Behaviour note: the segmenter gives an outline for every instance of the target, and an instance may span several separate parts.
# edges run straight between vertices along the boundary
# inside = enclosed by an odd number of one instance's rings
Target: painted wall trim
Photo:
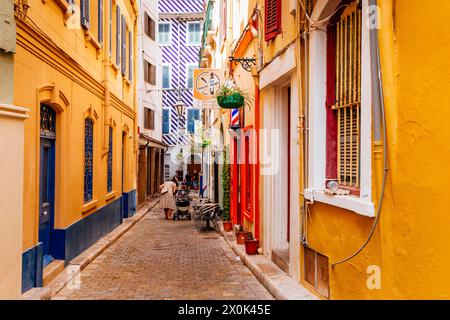
[[[265,68],[260,72],[260,90],[262,90],[266,87],[274,83],[281,78],[296,68],[295,46],[292,45],[287,49],[285,53],[275,59]]]
[[[336,195],[330,195],[326,194],[323,190],[318,190],[306,189],[304,194],[305,198],[311,201],[315,201],[331,205],[345,209],[349,210],[358,214],[369,217],[375,217],[375,211],[374,204],[357,197],[344,195],[340,196]]]
[[[11,105],[10,104],[0,103],[0,115],[9,117],[13,117],[21,119],[28,119],[29,115],[25,113],[29,112],[29,109],[23,107]]]

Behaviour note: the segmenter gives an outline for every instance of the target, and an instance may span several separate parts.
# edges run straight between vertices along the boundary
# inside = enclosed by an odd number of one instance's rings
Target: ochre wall
[[[120,72],[111,67],[104,68],[104,60],[108,61],[108,55],[103,49],[97,50],[92,43],[86,41],[84,30],[71,28],[64,24],[63,10],[53,1],[35,1],[28,11],[29,20],[38,26],[40,32],[36,32],[36,27],[31,23],[18,22],[18,43],[15,57],[14,104],[30,108],[30,118],[25,123],[25,154],[23,220],[23,252],[38,242],[39,182],[39,118],[40,102],[50,103],[58,112],[57,119],[55,210],[55,228],[65,228],[88,215],[122,195],[122,134],[126,130],[125,177],[123,191],[127,192],[135,189],[136,159],[136,96],[134,82],[125,81]],[[99,202],[83,213],[84,155],[84,119],[89,114],[94,117],[94,172],[93,185],[94,199]],[[108,124],[114,127],[113,172],[113,193],[107,196],[107,161],[104,131],[108,135]],[[129,1],[119,1],[129,28],[135,28],[135,11]],[[110,106],[106,112],[104,101],[106,83],[110,88]],[[104,45],[106,51],[109,35],[105,28]],[[115,46],[113,42],[113,59],[115,62]],[[96,22],[91,12],[91,24]],[[108,10],[109,2],[104,5],[104,10]],[[45,33],[48,37],[41,37],[41,32]],[[127,57],[127,79],[129,65]],[[132,77],[136,76],[135,69]]]
[[[450,76],[447,71],[450,67],[450,27],[446,22],[450,9],[448,1],[440,0],[430,3],[417,0],[403,1],[379,0],[383,27],[380,31],[380,43],[383,84],[386,107],[389,160],[389,171],[380,224],[374,236],[364,251],[355,258],[330,270],[331,299],[414,299],[449,298],[450,245],[448,239],[450,220],[449,214],[450,202],[446,185],[450,178],[448,167],[450,133],[446,122],[450,115],[450,110],[446,105],[449,95]],[[315,203],[311,208],[311,218],[308,223],[308,238],[310,246],[328,257],[331,263],[351,255],[367,239],[373,219],[327,205]],[[366,283],[368,278],[367,269],[369,265],[378,265],[381,269],[381,290],[368,290]],[[378,204],[377,197],[379,191],[379,172],[373,178],[375,208]]]

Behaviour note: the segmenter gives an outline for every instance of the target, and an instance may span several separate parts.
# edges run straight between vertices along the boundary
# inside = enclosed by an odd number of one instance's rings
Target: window
[[[156,85],[156,66],[144,60],[144,81],[152,85]]]
[[[162,45],[170,45],[171,41],[171,24],[169,23],[160,23],[159,26],[159,44]]]
[[[113,128],[109,126],[109,146],[108,150],[107,167],[107,193],[111,193],[113,189],[112,187],[113,183],[112,172],[113,174]]]
[[[93,200],[93,140],[93,127],[94,123],[92,119],[86,117],[85,122],[85,141],[84,164],[84,202],[87,203]]]
[[[335,25],[328,28],[327,61],[328,74],[327,85],[327,109],[328,117],[327,138],[328,142],[327,149],[327,179],[336,180],[342,188],[348,189],[357,194],[360,187],[360,134],[361,112],[361,22],[362,18],[361,9],[355,5],[346,9],[340,16]],[[331,144],[333,140],[338,142]]]
[[[86,29],[89,29],[90,25],[90,1],[88,0],[80,0],[80,12],[81,26]]]
[[[163,89],[167,89],[171,87],[171,83],[169,82],[171,81],[170,76],[170,66],[166,65],[165,64],[162,68],[162,85]]]
[[[103,0],[97,0],[98,2],[98,8],[97,12],[98,16],[97,23],[98,21],[98,40],[100,44],[103,44]]]
[[[246,135],[245,138],[245,184],[246,188],[245,195],[245,204],[244,202],[245,209],[251,216],[252,208],[252,179],[251,166],[252,168],[250,161],[251,161],[250,154],[250,137]]]
[[[188,23],[187,26],[187,44],[190,45],[200,45],[202,35],[201,34],[201,24],[199,23]]]
[[[119,66],[121,61],[121,56],[120,33],[120,29],[121,31],[120,24],[120,20],[121,22],[120,16],[121,18],[120,8],[117,4],[116,6],[116,21],[115,25],[116,39],[116,65]]]
[[[133,79],[133,45],[132,32],[130,31],[128,32],[129,36],[129,48],[128,52],[129,56],[129,79],[132,83]]]
[[[281,31],[281,20],[282,0],[265,0],[265,41],[269,41],[275,38]]]
[[[192,134],[195,133],[195,120],[200,120],[200,110],[198,109],[188,109],[187,112],[187,128],[188,132]]]
[[[127,27],[125,19],[125,18],[122,14],[121,19],[121,55],[122,59],[121,64],[121,72],[124,77],[126,74],[126,39]]]
[[[144,107],[144,128],[147,129],[154,130],[154,110]]]
[[[170,110],[168,109],[163,109],[163,121],[162,128],[163,134],[167,134],[170,133]]]
[[[109,3],[109,56],[111,59],[112,55],[112,39],[113,31],[112,33],[113,23],[113,4],[112,0],[110,0]]]
[[[193,88],[194,76],[194,69],[198,66],[196,65],[188,65],[187,68],[187,87],[189,88]]]
[[[156,37],[155,36],[156,32],[155,27],[155,22],[145,11],[145,16],[144,18],[145,22],[144,28],[145,34],[153,40],[155,40]]]

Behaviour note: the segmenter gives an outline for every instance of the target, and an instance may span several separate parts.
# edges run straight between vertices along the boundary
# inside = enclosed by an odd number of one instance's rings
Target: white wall
[[[152,0],[139,0],[140,12],[140,16],[138,28],[138,74],[139,84],[138,88],[139,92],[138,122],[141,132],[159,141],[162,141],[162,94],[160,90],[162,85],[161,70],[161,51],[158,42],[158,1]],[[156,85],[152,86],[144,81],[143,58],[149,62],[157,67]],[[144,25],[145,11],[155,22],[156,33],[155,42],[146,35],[143,29]],[[144,129],[144,107],[155,110],[155,130],[148,130]],[[150,90],[152,92],[146,92]]]

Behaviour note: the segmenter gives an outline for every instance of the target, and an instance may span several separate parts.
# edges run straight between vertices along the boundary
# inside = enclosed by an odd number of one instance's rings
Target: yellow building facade
[[[34,1],[29,8],[18,7],[16,11],[17,33],[17,50],[14,60],[14,105],[30,108],[29,119],[25,120],[23,212],[22,273],[22,291],[45,284],[43,269],[53,261],[63,261],[67,263],[135,212],[137,135],[136,114],[137,107],[135,55],[138,11],[134,1],[77,1],[70,5],[65,0]]]
[[[255,223],[245,218],[240,221],[247,230],[258,234],[263,254],[274,262],[295,280],[323,299],[448,299],[450,259],[446,237],[449,219],[446,214],[450,204],[446,197],[445,182],[449,178],[444,159],[449,158],[448,135],[445,123],[449,113],[442,103],[447,95],[449,53],[448,28],[444,21],[450,9],[446,1],[438,1],[432,5],[420,1],[368,0],[354,1],[324,0],[270,1],[231,1],[225,1],[226,9],[223,15],[227,32],[226,45],[213,47],[214,53],[204,61],[204,67],[215,67],[215,61],[224,61],[229,54],[237,58],[255,58],[256,67],[249,73],[236,63],[233,72],[237,86],[248,91],[257,86],[259,90],[259,106],[246,113],[244,123],[254,125],[258,109],[260,130],[277,130],[276,143],[264,144],[260,134],[258,183],[259,201],[255,200],[254,207],[259,206],[259,216]],[[245,36],[255,12],[258,19],[250,38]],[[275,27],[267,25],[266,14],[278,19]],[[229,126],[229,112],[224,114],[223,125]],[[279,155],[277,165],[269,161],[272,155]],[[278,13],[267,12],[268,6]],[[225,143],[231,142],[226,133]],[[226,53],[227,44],[232,51]]]

